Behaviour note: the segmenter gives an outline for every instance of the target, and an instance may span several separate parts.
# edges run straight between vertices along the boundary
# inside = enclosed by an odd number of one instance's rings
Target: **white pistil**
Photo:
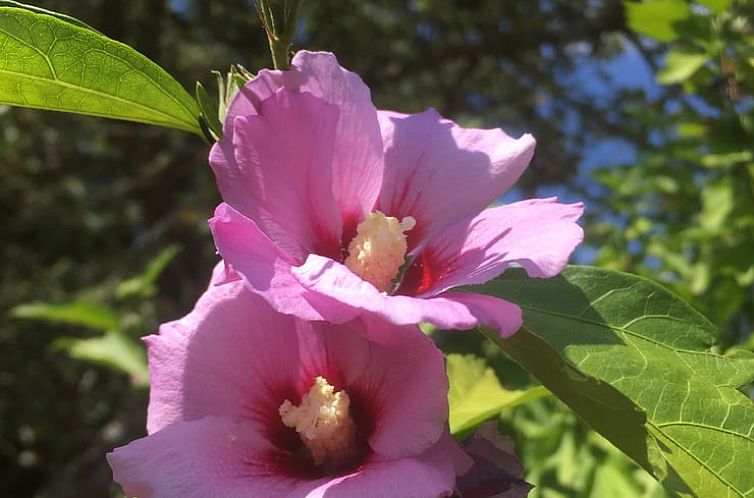
[[[406,237],[405,233],[415,227],[416,221],[413,217],[407,216],[400,221],[394,217],[389,217],[378,211],[369,214],[357,227],[357,234],[350,243],[348,249],[348,256],[345,261],[345,265],[353,272],[372,284],[383,293],[389,291],[392,284],[405,260],[407,249]]]
[[[351,461],[357,453],[355,424],[349,413],[350,399],[345,391],[334,392],[334,387],[319,375],[310,389],[303,397],[299,406],[294,406],[289,400],[285,400],[279,408],[279,413],[284,425],[295,429],[304,444],[310,451],[315,464],[329,468],[336,468]]]

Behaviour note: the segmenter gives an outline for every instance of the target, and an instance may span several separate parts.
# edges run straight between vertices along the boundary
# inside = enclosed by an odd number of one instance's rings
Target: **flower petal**
[[[459,221],[436,234],[421,251],[405,275],[399,293],[426,297],[436,295],[453,287],[483,283],[497,276],[514,263],[523,266],[531,277],[551,277],[556,275],[565,267],[573,250],[583,240],[583,230],[576,222],[583,212],[583,204],[560,205],[555,198],[528,200],[485,210],[478,216]]]
[[[417,455],[435,444],[445,429],[448,415],[447,391],[448,387],[443,355],[429,339],[416,326],[400,327],[383,322],[381,331],[385,342],[379,343],[369,340],[361,333],[362,325],[355,321],[347,325],[333,325],[323,322],[315,326],[316,334],[299,335],[302,353],[302,361],[306,364],[318,364],[309,375],[310,379],[327,371],[331,382],[348,393],[356,410],[363,417],[362,424],[371,426],[370,448],[384,457],[397,458]]]
[[[151,384],[147,426],[151,434],[175,422],[198,419],[210,415],[234,417],[273,439],[285,431],[277,417],[277,409],[286,398],[295,395],[299,373],[298,365],[290,359],[299,357],[296,348],[297,328],[307,322],[296,322],[293,317],[278,314],[261,298],[247,290],[242,280],[211,287],[200,297],[194,310],[182,319],[161,325],[160,334],[147,337]]]
[[[380,111],[379,116],[385,148],[385,173],[378,206],[383,213],[400,218],[411,216],[417,220],[416,227],[409,234],[409,249],[414,248],[442,228],[462,218],[478,213],[513,185],[527,166],[533,155],[535,143],[534,138],[527,134],[516,140],[508,136],[501,130],[464,129],[443,118],[432,108],[422,113],[411,115]]]
[[[371,211],[378,197],[383,174],[383,156],[382,141],[376,110],[371,101],[370,90],[357,75],[341,67],[332,53],[299,51],[293,58],[290,70],[283,72],[279,71],[263,70],[237,94],[230,106],[224,130],[226,137],[233,135],[233,122],[236,116],[248,116],[256,113],[263,101],[275,93],[279,88],[310,93],[337,107],[341,113],[337,123],[332,164],[333,179],[332,190],[341,212],[345,231],[353,231],[366,212]],[[219,143],[213,150],[212,157],[228,156]]]
[[[289,496],[307,496],[311,490],[320,487],[331,479],[305,480],[275,468],[281,466],[280,458],[285,456],[246,424],[224,418],[208,417],[197,421],[176,423],[149,436],[135,441],[107,455],[108,461],[113,470],[114,478],[123,488],[127,496],[137,496],[141,498],[285,498]]]
[[[463,305],[474,318],[474,326],[483,325],[496,329],[503,338],[509,337],[519,330],[523,324],[522,311],[517,305],[496,297],[472,292],[445,292],[440,297],[459,305]]]
[[[235,119],[234,134],[216,147],[210,158],[220,190],[225,201],[254,221],[282,250],[301,260],[310,252],[340,257],[341,218],[332,191],[332,162],[335,133],[339,112],[336,107],[310,94],[301,94],[282,89],[260,103],[257,115],[240,116]],[[226,156],[232,153],[234,161]]]
[[[310,291],[303,286],[292,273],[292,269],[296,262],[277,247],[259,228],[253,221],[238,212],[224,202],[218,206],[213,217],[209,222],[217,250],[234,271],[243,275],[248,286],[252,291],[264,297],[273,308],[282,313],[295,315],[306,320],[321,320],[323,315],[308,302],[306,295]]]
[[[322,257],[311,255],[303,265],[291,269],[297,280],[305,287],[314,292],[307,294],[307,300],[322,315],[323,319],[331,321],[345,321],[343,317],[348,316],[350,320],[362,313],[371,314],[398,325],[417,324],[423,322],[430,322],[443,329],[471,329],[481,322],[497,328],[503,326],[506,331],[515,325],[515,319],[510,316],[515,310],[520,318],[520,310],[514,305],[490,296],[490,302],[467,298],[467,293],[459,294],[448,293],[428,298],[419,298],[402,295],[388,295],[381,293],[373,286],[354,274],[343,265]],[[379,342],[381,333],[368,330],[367,334],[374,340]],[[502,303],[500,310],[491,306],[496,303]],[[344,306],[352,310],[347,315]],[[510,333],[514,332],[520,327],[519,323]]]
[[[461,473],[469,467],[470,463],[455,442],[447,434],[435,445],[417,457],[393,460],[381,458],[376,458],[368,463],[359,471],[339,479],[330,485],[321,493],[314,492],[306,498],[352,498],[356,496],[363,498],[436,498],[452,495],[456,474]]]
[[[322,256],[310,255],[300,267],[275,247],[253,222],[225,204],[221,204],[210,223],[218,251],[235,272],[241,274],[248,288],[268,301],[273,308],[282,313],[291,314],[306,320],[325,320],[335,324],[349,322],[364,314],[373,315],[397,325],[412,325],[427,321],[445,329],[470,329],[479,324],[481,315],[487,323],[498,328],[503,325],[507,332],[511,327],[509,303],[493,298],[495,302],[505,303],[499,311],[488,310],[478,301],[459,299],[447,294],[425,298],[418,298],[402,295],[386,295],[353,273],[344,265]],[[382,343],[390,333],[378,327],[367,327],[364,333],[373,340]]]

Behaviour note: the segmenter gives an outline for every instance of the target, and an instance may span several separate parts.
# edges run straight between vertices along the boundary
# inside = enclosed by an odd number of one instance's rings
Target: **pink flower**
[[[309,322],[275,312],[263,299],[246,290],[240,281],[211,286],[187,317],[161,326],[159,335],[146,337],[152,385],[147,426],[149,435],[116,450],[107,456],[116,480],[129,496],[144,498],[354,498],[426,498],[451,495],[457,475],[467,470],[472,463],[447,433],[447,383],[442,355],[429,340],[414,327],[410,331],[379,321],[337,325]],[[377,327],[383,344],[366,340],[361,329]]]
[[[340,67],[332,54],[298,52],[288,72],[264,70],[241,90],[230,106],[222,140],[214,146],[209,158],[224,200],[210,222],[218,251],[254,292],[264,297],[276,310],[305,319],[344,323],[367,311],[400,325],[427,321],[448,329],[469,329],[481,323],[495,327],[508,337],[521,326],[521,311],[516,305],[487,295],[453,291],[453,287],[482,283],[495,277],[513,264],[521,265],[532,277],[551,277],[560,272],[584,234],[576,222],[583,210],[582,204],[562,205],[554,199],[535,199],[484,209],[516,182],[532,158],[535,142],[529,134],[515,140],[500,130],[463,129],[431,109],[413,116],[374,109],[369,90],[358,76]],[[407,257],[410,262],[402,280],[397,278]]]

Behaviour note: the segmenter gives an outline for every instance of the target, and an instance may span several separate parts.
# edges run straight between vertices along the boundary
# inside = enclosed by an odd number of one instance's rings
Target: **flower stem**
[[[290,64],[289,57],[289,52],[291,44],[280,40],[281,39],[275,40],[270,37],[269,43],[274,69],[287,70]]]
[[[296,32],[297,20],[303,0],[256,0],[255,4],[267,34],[274,68],[281,70],[287,70],[290,64],[289,54]]]

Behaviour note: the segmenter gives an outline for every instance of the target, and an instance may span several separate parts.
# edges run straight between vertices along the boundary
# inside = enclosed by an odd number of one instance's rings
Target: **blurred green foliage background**
[[[411,113],[433,105],[444,115],[470,126],[500,126],[513,135],[528,131],[538,139],[537,155],[511,198],[556,193],[568,200],[583,198],[587,204],[587,241],[577,256],[580,261],[642,274],[668,284],[721,327],[721,348],[754,347],[750,334],[754,317],[754,4],[748,0],[654,0],[626,5],[616,0],[540,0],[523,2],[440,0],[387,1],[305,1],[295,48],[335,51],[343,65],[359,73],[371,88],[377,106]],[[185,315],[205,285],[216,259],[206,222],[219,199],[207,161],[208,146],[193,135],[139,125],[0,106],[0,209],[10,216],[0,219],[0,492],[7,497],[117,497],[103,453],[143,434],[147,394],[138,337],[156,331],[157,324]],[[253,71],[270,65],[266,40],[250,2],[243,0],[44,0],[35,4],[80,18],[111,37],[130,44],[160,64],[191,90],[197,80],[214,89],[212,72],[238,62]],[[513,434],[538,497],[664,497],[652,480],[549,396],[541,397],[502,409],[501,424]],[[473,333],[449,337],[437,336],[446,351],[483,356],[507,390],[533,387],[527,375]]]

